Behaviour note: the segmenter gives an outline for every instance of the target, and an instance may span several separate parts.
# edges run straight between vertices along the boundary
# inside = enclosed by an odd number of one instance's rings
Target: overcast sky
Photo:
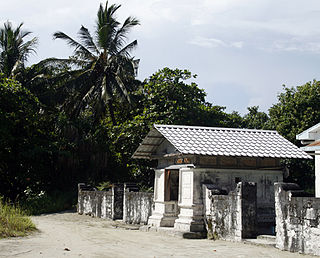
[[[217,105],[226,106],[229,113],[234,110],[244,114],[248,106],[259,105],[264,112],[277,101],[277,94],[282,91],[282,85],[293,86],[301,85],[314,79],[319,79],[320,55],[320,0],[314,0],[170,0],[115,0],[110,3],[123,4],[117,14],[120,21],[130,15],[136,16],[141,22],[141,26],[135,28],[130,35],[130,40],[137,39],[139,45],[133,54],[136,58],[140,58],[139,79],[143,80],[158,70],[164,67],[187,69],[198,75],[196,82],[207,92],[207,101]],[[93,31],[97,10],[101,1],[91,0],[57,0],[53,1],[37,0],[22,1],[18,0],[0,0],[0,26],[8,19],[16,24],[24,21],[24,28],[29,30],[40,39],[37,55],[31,58],[30,62],[35,63],[46,57],[68,57],[72,53],[63,41],[52,41],[52,34],[56,31],[60,30],[74,37],[82,24]]]

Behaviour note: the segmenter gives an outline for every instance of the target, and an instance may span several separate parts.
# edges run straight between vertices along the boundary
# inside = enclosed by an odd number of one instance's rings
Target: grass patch
[[[25,213],[21,208],[17,206],[11,205],[5,202],[0,198],[0,239],[2,238],[13,237],[24,236],[28,234],[28,233],[37,229],[29,217],[27,217]]]

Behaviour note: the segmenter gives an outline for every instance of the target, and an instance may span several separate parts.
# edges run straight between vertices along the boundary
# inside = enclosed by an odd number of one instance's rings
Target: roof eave
[[[314,135],[319,134],[320,130],[320,123],[317,124],[311,127],[297,135],[296,134],[296,139],[299,140],[303,141],[304,140],[308,141],[309,140],[317,140],[313,138],[316,138],[312,136],[316,136]]]

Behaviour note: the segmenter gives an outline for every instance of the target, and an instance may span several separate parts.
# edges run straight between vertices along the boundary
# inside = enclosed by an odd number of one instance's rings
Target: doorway
[[[166,170],[165,171],[165,188],[164,195],[165,193],[164,200],[165,201],[178,201],[179,185],[179,170],[177,169],[168,169]]]

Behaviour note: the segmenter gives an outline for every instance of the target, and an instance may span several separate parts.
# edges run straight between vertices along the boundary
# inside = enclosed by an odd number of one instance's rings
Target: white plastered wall
[[[316,151],[315,154],[316,154],[315,157],[315,192],[316,192],[315,194],[317,198],[320,198],[320,151]]]

